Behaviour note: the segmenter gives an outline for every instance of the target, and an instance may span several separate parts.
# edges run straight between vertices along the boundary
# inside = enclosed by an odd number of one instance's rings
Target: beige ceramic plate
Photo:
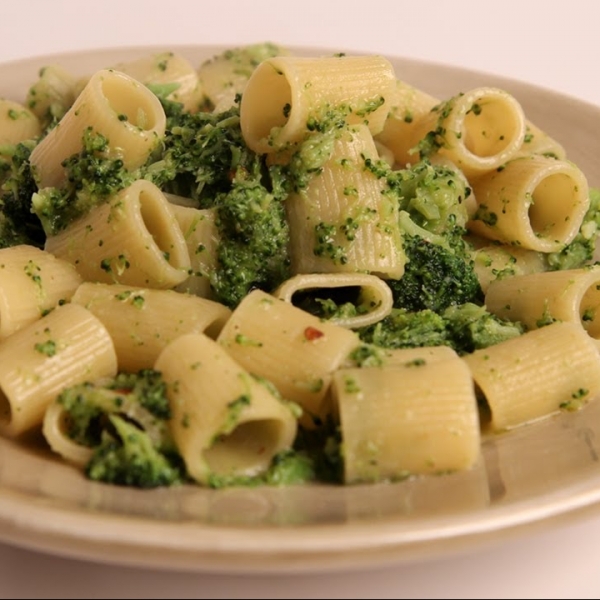
[[[483,443],[483,461],[471,472],[388,485],[349,487],[314,486],[287,488],[210,490],[197,487],[144,491],[118,488],[87,482],[80,473],[39,449],[0,439],[0,539],[24,547],[98,561],[173,569],[243,572],[281,572],[334,569],[423,559],[453,552],[472,552],[478,545],[529,531],[600,505],[600,401],[596,400],[579,413],[560,415]],[[526,84],[459,69],[395,58],[397,76],[441,99],[479,85],[496,85],[513,93],[522,104],[528,118],[564,144],[570,158],[581,166],[594,187],[600,184],[600,108]],[[122,49],[48,57],[0,66],[0,95],[21,101],[41,66],[54,62],[81,76],[96,69],[164,49],[181,51],[196,65],[224,48],[208,47]],[[296,53],[315,54],[298,48]]]

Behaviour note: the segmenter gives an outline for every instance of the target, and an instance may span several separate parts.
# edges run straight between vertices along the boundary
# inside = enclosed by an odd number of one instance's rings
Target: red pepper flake
[[[306,340],[311,341],[313,341],[320,338],[324,336],[324,334],[322,331],[315,328],[311,326],[308,326],[304,331],[304,335]]]

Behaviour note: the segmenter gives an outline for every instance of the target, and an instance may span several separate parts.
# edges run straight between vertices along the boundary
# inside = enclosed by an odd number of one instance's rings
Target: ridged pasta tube
[[[56,308],[47,315],[16,332],[0,344],[0,431],[11,436],[16,436],[42,424],[46,408],[64,388],[98,378],[115,376],[117,371],[117,360],[113,343],[107,331],[102,324],[91,312],[76,304],[66,304]]]
[[[166,383],[172,414],[170,425],[174,440],[192,478],[200,484],[209,484],[212,477],[255,476],[266,470],[277,453],[291,448],[297,431],[297,421],[292,408],[235,361],[224,348],[203,334],[192,334],[179,337],[165,348],[156,361],[155,368],[161,372]]]
[[[95,73],[87,83],[71,107],[58,124],[33,150],[29,159],[39,188],[58,187],[64,182],[65,171],[61,163],[81,150],[84,132],[89,128],[108,139],[110,156],[121,159],[126,169],[133,170],[144,164],[164,134],[166,125],[166,117],[159,99],[144,85],[126,74],[114,70],[104,69]]]
[[[286,56],[270,58],[262,62],[253,72],[245,87],[240,110],[240,121],[242,133],[248,146],[257,153],[272,153],[301,141],[311,126],[312,120],[316,123],[325,118],[330,111],[341,110],[350,124],[366,123],[372,134],[380,133],[390,110],[396,83],[393,67],[387,59],[381,56],[345,56],[320,57],[319,58]]]
[[[589,187],[584,173],[573,163],[539,155],[534,155],[508,161],[502,168],[482,176],[471,182],[478,206],[473,217],[466,225],[471,232],[486,238],[532,250],[547,253],[560,251],[576,236],[589,206]]]
[[[138,180],[111,198],[107,203],[96,206],[85,216],[73,223],[56,235],[47,237],[44,249],[74,264],[84,280],[107,283],[117,283],[154,288],[171,288],[188,278],[191,264],[186,242],[168,201],[158,187],[146,180]]]

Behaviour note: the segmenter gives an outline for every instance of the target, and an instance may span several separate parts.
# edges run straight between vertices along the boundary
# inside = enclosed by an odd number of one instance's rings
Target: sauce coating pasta
[[[218,487],[237,485],[354,484],[439,476],[472,469],[480,459],[482,438],[584,406],[600,393],[600,336],[595,314],[600,306],[594,253],[600,229],[600,193],[556,141],[530,121],[518,99],[505,90],[487,86],[463,90],[439,99],[401,79],[385,56],[302,57],[272,43],[232,48],[197,66],[173,51],[150,55],[136,62],[109,65],[80,79],[53,64],[35,80],[22,104],[11,102],[9,112],[22,109],[28,128],[0,119],[0,200],[5,208],[0,223],[0,268],[11,277],[0,278],[0,295],[12,324],[1,323],[0,424],[8,437],[40,430],[50,449],[92,480],[144,488],[188,484]],[[84,326],[69,328],[59,319],[71,311]],[[86,358],[85,369],[78,367],[73,349]]]

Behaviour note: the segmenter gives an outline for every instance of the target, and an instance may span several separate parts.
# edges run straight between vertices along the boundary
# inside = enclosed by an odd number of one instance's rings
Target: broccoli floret
[[[472,303],[466,303],[458,306],[451,306],[444,311],[443,316],[452,347],[460,354],[470,353],[478,349],[482,349],[519,336],[525,333],[526,329],[522,323],[509,321],[498,317],[488,312],[484,306],[479,306]]]
[[[446,322],[443,317],[432,310],[426,309],[411,311],[401,308],[396,308],[385,318],[377,323],[357,330],[358,335],[362,341],[386,348],[400,348],[447,345],[452,345],[446,326]]]
[[[107,483],[142,488],[150,488],[164,486],[170,486],[182,482],[182,475],[181,468],[174,460],[169,458],[155,447],[147,434],[135,425],[112,413],[108,418],[114,430],[113,436],[104,430],[100,444],[96,448],[92,457],[85,469],[85,473],[90,479]]]
[[[165,105],[168,116],[165,135],[159,155],[142,169],[144,178],[149,179],[164,191],[195,200],[200,208],[208,208],[215,205],[217,197],[230,191],[234,175],[240,169],[256,173],[255,166],[261,162],[260,158],[246,146],[241,133],[239,111],[238,105],[222,113],[199,112],[195,113],[184,112],[173,103]]]
[[[135,373],[120,373],[116,377],[94,382],[86,382],[66,389],[58,397],[57,401],[65,410],[65,430],[67,435],[77,443],[93,450],[92,456],[85,469],[86,474],[92,479],[108,483],[145,488],[172,485],[186,480],[185,467],[171,436],[168,423],[171,416],[164,380],[159,372],[152,369],[145,369]]]
[[[7,145],[0,147],[0,204],[1,208],[0,227],[0,247],[5,247],[21,244],[27,244],[43,248],[45,237],[40,220],[31,210],[31,199],[37,188],[29,162],[30,155],[36,143],[35,139],[12,145]]]
[[[413,235],[405,231],[403,241],[407,261],[404,274],[399,280],[387,280],[394,297],[394,306],[412,311],[429,310],[440,313],[450,306],[471,302],[483,305],[484,296],[473,265],[473,261],[465,241],[462,236],[462,229],[456,227],[453,234],[447,233],[443,239],[445,243],[438,243],[418,234]]]
[[[593,260],[596,247],[596,242],[600,233],[600,189],[596,188],[592,188],[589,193],[590,205],[585,215],[581,226],[578,233],[570,244],[569,244],[559,252],[546,254],[546,261],[549,270],[562,270],[579,268],[589,263]]]
[[[239,106],[221,113],[175,113],[169,118],[162,157],[144,168],[144,177],[151,180],[164,191],[191,198],[202,208],[215,208],[217,215],[215,222],[218,231],[217,266],[210,279],[215,299],[234,308],[251,289],[258,288],[270,291],[289,276],[288,229],[283,200],[287,197],[288,187],[280,166],[267,167],[264,158],[251,151],[244,142],[240,129]]]
[[[235,307],[250,290],[258,288],[270,291],[290,276],[290,265],[288,245],[289,233],[283,201],[285,193],[280,192],[270,192],[261,182],[257,173],[252,174],[239,169],[230,192],[220,197],[216,222],[219,231],[220,241],[217,249],[218,265],[211,277],[211,283],[217,299],[229,307]]]
[[[59,188],[45,188],[32,196],[33,210],[42,222],[46,235],[52,235],[61,231],[71,222],[84,215],[94,206],[104,203],[112,196],[131,184],[138,178],[138,174],[127,170],[121,159],[108,157],[106,153],[109,148],[109,140],[103,135],[96,132],[90,127],[85,130],[82,139],[82,151],[66,159],[62,163],[66,173],[66,183]]]
[[[400,229],[403,235],[403,248],[406,259],[405,271],[401,278],[387,280],[394,296],[394,306],[413,312],[428,309],[439,313],[449,306],[468,302],[483,303],[483,294],[474,267],[469,245],[465,240],[468,213],[466,202],[471,193],[466,181],[457,170],[444,166],[432,165],[427,159],[405,169],[394,170],[382,161],[367,161],[365,166],[387,183],[385,192],[398,202]]]
[[[360,339],[367,344],[389,349],[436,346],[450,346],[460,355],[470,353],[477,349],[484,348],[518,336],[526,331],[521,323],[507,321],[489,313],[485,307],[471,303],[463,304],[449,307],[440,314],[428,309],[413,312],[402,309],[393,309],[391,314],[378,323],[357,330]]]

